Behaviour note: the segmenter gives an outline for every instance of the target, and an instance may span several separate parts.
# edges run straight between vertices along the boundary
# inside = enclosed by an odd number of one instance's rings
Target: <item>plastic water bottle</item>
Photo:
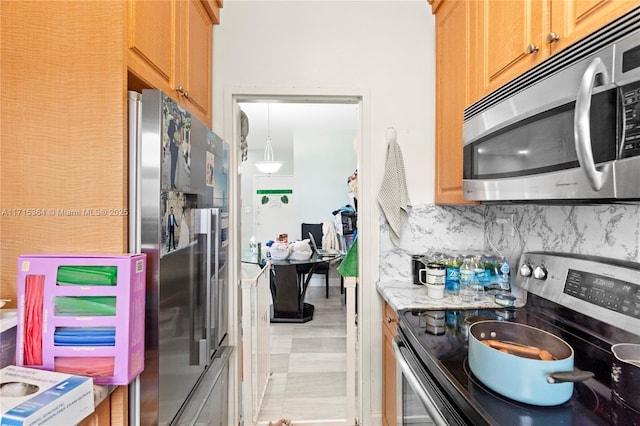
[[[472,288],[473,298],[474,301],[481,301],[485,299],[485,287],[489,282],[489,271],[485,269],[484,262],[481,258],[472,260],[472,265],[474,273],[474,280],[472,284]]]
[[[499,263],[499,267],[498,274],[499,280],[498,282],[501,290],[506,291],[511,291],[510,282],[510,265],[505,257],[501,257]]]
[[[469,303],[474,301],[475,276],[473,257],[466,257],[463,262],[459,269],[459,297],[461,302]]]
[[[459,281],[460,267],[463,261],[459,255],[452,254],[447,260],[446,267],[446,272],[445,289],[453,294],[458,294],[459,288]]]
[[[484,288],[489,287],[491,283],[491,264],[494,263],[491,256],[481,255],[474,257],[474,268],[476,275],[477,283]]]

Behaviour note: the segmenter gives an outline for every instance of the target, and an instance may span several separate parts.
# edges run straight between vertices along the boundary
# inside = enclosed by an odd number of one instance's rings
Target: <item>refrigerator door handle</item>
[[[204,298],[205,304],[204,317],[204,338],[199,341],[198,352],[199,350],[199,364],[205,366],[209,364],[209,349],[212,338],[211,333],[211,279],[214,265],[212,265],[213,253],[215,246],[213,231],[212,227],[214,218],[214,209],[207,208],[196,210],[197,233],[206,235],[206,247],[204,252],[205,262],[204,275],[203,280],[199,284],[204,287]]]
[[[129,200],[128,211],[129,219],[128,223],[129,253],[142,253],[141,219],[140,215],[141,207],[140,188],[141,184],[140,180],[141,160],[140,156],[141,148],[141,128],[140,124],[142,119],[141,94],[133,91],[128,91],[129,152]]]

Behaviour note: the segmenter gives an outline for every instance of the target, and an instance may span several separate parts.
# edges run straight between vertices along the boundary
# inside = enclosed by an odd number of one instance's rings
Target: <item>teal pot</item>
[[[571,346],[563,340],[548,332],[526,325],[503,321],[490,320],[476,322],[469,327],[469,351],[468,358],[471,371],[485,386],[502,395],[517,401],[540,406],[553,406],[562,404],[572,397],[574,382],[587,380],[593,376],[592,372],[574,371],[574,352]],[[510,353],[505,353],[482,342],[497,341],[520,347]],[[525,356],[525,352],[535,352],[535,348],[548,351],[552,356],[552,360],[543,360],[533,355]]]

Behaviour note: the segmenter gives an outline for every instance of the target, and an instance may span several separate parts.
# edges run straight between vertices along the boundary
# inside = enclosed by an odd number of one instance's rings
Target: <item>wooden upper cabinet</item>
[[[445,0],[439,3],[436,12],[436,171],[435,203],[440,204],[455,204],[468,203],[462,197],[462,135],[463,111],[469,100],[470,94],[474,92],[475,83],[470,79],[476,73],[469,69],[475,50],[468,47],[475,23],[472,12],[473,2]]]
[[[83,215],[84,211],[127,209],[127,126],[125,37],[123,23],[126,12],[124,3],[116,1],[66,1],[60,2],[0,1],[0,133],[0,207],[4,210],[0,222],[0,298],[12,300],[7,307],[15,308],[17,303],[17,260],[19,255],[33,253],[127,253],[127,216]]]
[[[211,73],[213,24],[219,21],[219,4],[208,0],[160,0],[156,1],[144,0],[129,0],[128,23],[128,70],[149,86],[160,89],[207,124],[211,125]]]
[[[203,3],[199,1],[183,2],[186,17],[181,21],[185,27],[183,31],[179,31],[184,37],[181,43],[181,56],[178,63],[180,83],[184,88],[185,92],[181,95],[188,110],[204,118],[203,121],[210,126],[211,117],[210,113],[212,84],[211,79],[211,67],[213,22]]]
[[[606,24],[611,22],[628,12],[640,6],[639,1],[627,0],[556,0],[551,2],[551,33],[557,35],[557,40],[553,41],[556,37],[549,36],[552,54],[556,53],[597,30]]]
[[[485,0],[478,3],[479,30],[478,34],[479,50],[484,53],[481,58],[481,90],[479,95],[492,91],[533,66],[549,55],[543,40],[545,8],[547,3],[539,0],[526,1],[520,0],[507,0],[501,1]]]
[[[130,0],[128,14],[128,67],[140,78],[151,86],[170,94],[174,91],[176,82],[176,45],[175,38],[177,33],[176,26],[178,20],[176,16],[176,2],[163,0],[159,1]]]
[[[482,54],[482,65],[479,97],[496,89],[556,53],[560,51],[640,5],[637,1],[614,0],[479,0],[478,5],[480,50]]]
[[[435,177],[436,183],[435,204],[463,204],[462,177],[463,157],[462,153],[464,108],[525,72],[542,61],[640,5],[637,1],[613,0],[484,0],[471,1],[450,0],[428,0],[436,17],[436,164]]]

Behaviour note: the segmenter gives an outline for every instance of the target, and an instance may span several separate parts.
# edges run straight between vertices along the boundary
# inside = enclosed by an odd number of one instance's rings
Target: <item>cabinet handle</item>
[[[538,52],[539,48],[537,44],[531,43],[526,48],[526,53],[528,54],[532,54]]]
[[[560,37],[557,33],[553,32],[551,32],[547,34],[546,38],[546,42],[549,44],[554,43],[558,41]]]
[[[396,322],[396,320],[390,317],[387,317],[387,321],[389,324],[395,322]]]
[[[186,91],[182,85],[179,85],[175,90],[181,95],[187,99],[189,99],[190,95],[188,91]]]

